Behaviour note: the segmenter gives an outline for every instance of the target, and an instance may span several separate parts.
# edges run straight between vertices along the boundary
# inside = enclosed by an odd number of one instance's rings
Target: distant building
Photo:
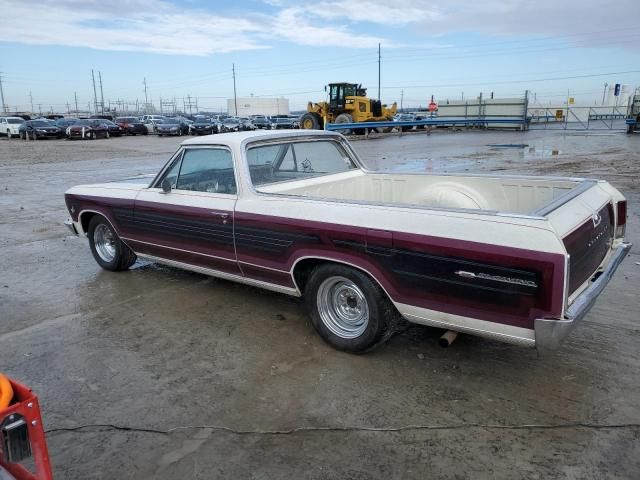
[[[237,113],[236,110],[236,103],[233,98],[227,100],[227,111],[229,115],[245,116],[254,115],[289,115],[289,100],[285,98],[251,97],[237,97]]]

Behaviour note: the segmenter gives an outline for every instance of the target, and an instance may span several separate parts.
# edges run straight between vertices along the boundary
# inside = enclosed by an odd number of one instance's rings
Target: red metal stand
[[[35,472],[30,471],[19,463],[11,463],[7,462],[0,444],[0,466],[18,480],[53,480],[52,473],[38,399],[36,395],[27,387],[17,382],[10,380],[14,392],[13,403],[7,408],[0,411],[0,422],[12,415],[17,414],[23,417],[27,423],[28,435],[35,466]]]

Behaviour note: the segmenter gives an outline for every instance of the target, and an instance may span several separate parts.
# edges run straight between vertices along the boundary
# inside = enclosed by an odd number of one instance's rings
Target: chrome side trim
[[[119,237],[123,240],[140,243],[147,245],[168,249],[170,250],[183,252],[196,255],[203,256],[215,259],[220,260],[236,263],[236,260],[234,259],[206,254],[189,250],[172,247],[167,246],[139,240],[131,238],[125,237]]]
[[[243,265],[246,265],[262,269],[267,270],[273,271],[286,274],[290,274],[292,272],[285,270],[279,269],[256,264],[244,261],[239,261],[237,262]]]
[[[578,322],[582,320],[594,305],[598,297],[606,287],[615,272],[632,247],[632,243],[621,243],[610,257],[609,263],[595,281],[577,297],[573,303],[567,308],[563,319],[535,319],[535,337],[537,349],[542,352],[554,350],[558,348]]]
[[[249,285],[261,288],[268,290],[293,296],[300,296],[300,293],[294,288],[282,286],[248,278],[233,274],[198,266],[145,254],[138,254],[138,257],[154,262],[199,273],[206,275]]]
[[[597,184],[597,180],[583,180],[579,185],[536,211],[531,214],[543,217],[565,204],[574,198],[580,195],[590,189]]]
[[[520,327],[455,315],[400,303],[394,302],[395,306],[404,318],[413,323],[451,330],[470,334],[520,346],[530,347],[534,347],[535,343],[535,335],[534,330]]]

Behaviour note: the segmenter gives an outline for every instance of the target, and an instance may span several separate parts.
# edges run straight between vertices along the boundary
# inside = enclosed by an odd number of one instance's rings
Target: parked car
[[[79,139],[84,139],[109,138],[110,134],[108,126],[100,121],[102,120],[93,121],[85,119],[78,119],[72,126],[67,127],[66,136],[68,140]]]
[[[192,135],[208,135],[218,133],[216,125],[211,119],[207,118],[200,118],[193,122],[190,126],[189,133]]]
[[[71,217],[66,223],[72,232],[88,236],[91,253],[102,268],[113,271],[129,269],[137,257],[304,298],[313,324],[324,340],[340,350],[364,352],[388,340],[402,318],[414,323],[447,329],[451,339],[457,331],[544,350],[554,349],[586,315],[632,246],[624,240],[627,205],[625,198],[606,181],[550,177],[371,172],[342,135],[332,132],[306,130],[293,132],[256,131],[195,138],[185,141],[150,184],[113,183],[72,187],[64,197]]]
[[[157,132],[157,126],[163,122],[165,118],[158,118],[154,119],[148,119],[144,120],[144,124],[148,134],[156,134]]]
[[[234,117],[228,117],[221,120],[221,124],[220,128],[222,133],[231,132],[235,132],[240,131],[240,123],[238,119]]]
[[[263,115],[256,115],[252,117],[252,121],[253,125],[257,128],[267,128],[267,130],[270,126],[270,122],[269,118]]]
[[[130,135],[135,135],[139,134],[146,135],[148,134],[147,128],[145,126],[144,122],[137,117],[117,117],[114,122],[119,125],[123,130],[125,134]]]
[[[18,134],[20,138],[26,140],[27,138],[33,140],[45,138],[63,138],[65,133],[58,128],[58,127],[46,120],[29,120],[31,121],[26,121],[19,125]]]
[[[89,121],[92,127],[97,127],[98,125],[102,125],[107,127],[110,136],[122,136],[124,133],[124,129],[112,121],[111,120],[95,118],[91,118]]]
[[[270,129],[274,130],[277,129],[291,129],[298,128],[298,123],[297,121],[287,117],[272,117],[270,120]]]
[[[183,135],[188,133],[188,126],[182,123],[179,119],[173,118],[166,118],[156,124],[155,128],[158,136],[170,135],[179,136]]]
[[[247,117],[238,117],[239,124],[239,130],[242,131],[249,131],[254,130],[257,128],[256,127],[251,119]]]
[[[165,118],[163,115],[157,115],[153,114],[155,115],[143,115],[140,119],[144,122],[142,123],[147,123],[148,120],[161,120]]]
[[[66,132],[68,127],[76,124],[79,120],[80,119],[75,118],[65,117],[59,119],[55,121],[55,125],[60,129],[62,133],[66,136]]]
[[[394,122],[411,122],[416,121],[416,117],[414,114],[408,113],[402,113],[400,114],[396,114],[393,119]],[[413,126],[400,126],[402,127],[397,127],[395,128],[399,128],[404,132],[410,130],[414,128]]]
[[[20,117],[0,117],[0,134],[6,135],[9,138],[20,135],[19,128],[21,124],[26,121]]]

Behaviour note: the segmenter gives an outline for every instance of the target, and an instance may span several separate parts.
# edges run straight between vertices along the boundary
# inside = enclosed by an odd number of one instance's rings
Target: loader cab
[[[344,111],[346,108],[346,97],[362,96],[366,96],[366,89],[362,89],[361,85],[355,84],[343,83],[329,84],[329,103],[330,111]]]

